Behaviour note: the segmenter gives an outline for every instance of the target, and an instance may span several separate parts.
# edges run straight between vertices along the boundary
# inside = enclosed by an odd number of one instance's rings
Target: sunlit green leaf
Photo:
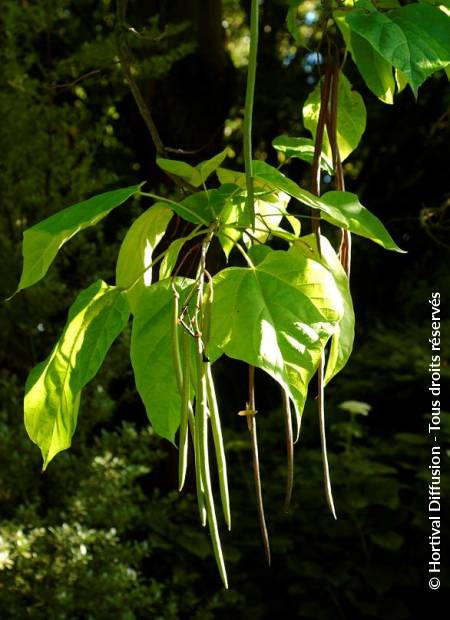
[[[342,297],[344,311],[341,319],[337,325],[331,340],[330,352],[328,356],[324,382],[328,383],[346,364],[352,352],[354,337],[355,319],[348,278],[335,251],[326,237],[321,235],[321,246],[319,255],[315,234],[299,238],[294,247],[306,256],[319,262],[331,272]]]
[[[343,11],[334,11],[334,17],[336,22],[339,27],[353,59],[366,83],[369,88],[379,99],[388,104],[392,104],[394,100],[395,84],[392,65],[376,51],[370,43],[356,32],[352,32],[346,20],[348,13]]]
[[[143,289],[150,286],[152,281],[152,269],[148,268],[152,262],[154,249],[163,237],[172,216],[172,212],[165,203],[156,203],[137,218],[129,229],[122,243],[119,253],[116,269],[116,285],[123,288],[131,287],[127,294],[132,310],[134,310]]]
[[[156,433],[172,442],[180,422],[181,397],[178,390],[172,352],[172,340],[173,336],[172,317],[174,298],[171,279],[165,279],[144,290],[139,300],[133,321],[131,345],[131,358],[137,389],[145,406],[150,421]],[[180,294],[180,312],[186,296],[193,284],[192,279],[176,278],[176,287]],[[195,356],[191,366],[195,368]]]
[[[321,196],[322,206],[321,205],[322,216],[325,220],[337,226],[347,229],[356,234],[368,238],[386,249],[404,253],[394,241],[380,220],[362,205],[356,195],[349,192],[330,191]]]
[[[237,188],[234,184],[223,184],[219,188],[193,193],[178,203],[170,203],[170,207],[181,217],[185,220],[195,224],[209,225],[214,220],[218,218],[225,205]]]
[[[191,165],[186,162],[179,160],[169,159],[158,157],[156,160],[157,165],[163,170],[171,174],[173,174],[187,181],[192,185],[194,185],[194,182],[199,180],[198,172],[195,167]],[[202,183],[200,179],[200,181],[197,186]]]
[[[64,209],[58,212],[25,231],[23,241],[23,255],[24,261],[22,275],[19,283],[18,291],[37,283],[44,276],[59,250],[69,239],[82,230],[97,223],[111,211],[139,191],[141,185],[133,186],[104,193]]]
[[[245,225],[245,221],[243,217],[245,203],[244,199],[241,204],[238,204],[230,201],[223,210],[219,219],[220,225],[218,237],[227,260],[231,251],[242,236],[242,232],[238,227]]]
[[[408,80],[406,76],[399,70],[395,68],[395,79],[397,87],[397,92],[401,92],[405,89],[408,84]]]
[[[320,209],[322,200],[310,192],[302,188],[297,184],[275,168],[263,161],[255,160],[253,163],[254,178],[264,184],[266,190],[280,190],[295,198],[307,206],[313,208]]]
[[[352,151],[356,150],[366,126],[366,109],[362,98],[360,94],[353,90],[351,85],[345,76],[341,73],[339,80],[338,97],[337,124],[336,131],[341,160],[344,161]],[[320,84],[318,84],[305,103],[303,110],[304,125],[312,134],[315,139],[320,107]],[[331,148],[327,134],[325,129],[323,149],[329,159],[332,159]]]
[[[195,167],[199,173],[201,181],[200,182],[201,184],[205,182],[210,175],[220,167],[228,155],[228,147],[210,159],[202,162]]]
[[[243,239],[246,244],[251,244],[256,240],[261,243],[265,243],[272,231],[280,230],[279,225],[283,217],[286,212],[287,206],[290,200],[290,196],[284,192],[277,192],[268,195],[266,199],[255,199],[254,203],[255,211],[255,230],[250,230],[243,235]]]
[[[179,254],[183,246],[187,242],[187,237],[181,237],[174,240],[170,245],[167,252],[161,262],[159,273],[159,280],[162,280],[170,276],[177,262]]]
[[[245,173],[225,168],[219,167],[216,172],[219,180],[221,184],[234,184],[244,188],[245,184]]]
[[[264,181],[271,187],[280,189],[309,207],[319,209],[323,219],[339,227],[347,229],[356,234],[366,237],[379,244],[386,249],[403,252],[395,243],[379,219],[364,207],[360,203],[356,195],[349,192],[332,191],[318,197],[300,187],[296,183],[268,164],[261,161],[254,161],[254,173],[255,177]]]
[[[25,411],[25,425],[30,438],[40,447],[44,461],[44,469],[57,453],[69,447],[76,426],[82,388],[93,378],[98,371],[112,343],[123,329],[129,317],[129,306],[125,295],[118,289],[99,280],[80,293],[69,311],[68,320],[63,333],[48,358],[33,368],[26,382],[24,407]]]
[[[309,381],[316,369],[324,347],[342,317],[343,307],[341,295],[332,274],[318,262],[305,257],[295,249],[285,251],[264,251],[268,255],[253,268],[234,267],[223,270],[214,277],[214,292],[210,352],[215,359],[218,349],[233,358],[239,359],[264,370],[289,391],[299,416],[303,409]]]
[[[285,215],[285,217],[287,221],[291,227],[295,236],[299,238],[301,231],[301,224],[300,220],[296,217],[292,215]]]
[[[346,19],[351,30],[367,40],[370,44],[381,56],[404,74],[416,96],[420,85],[434,72],[447,66],[450,62],[450,17],[437,8],[427,4],[413,3],[385,13],[376,12],[368,13],[357,10],[350,12]]]
[[[265,242],[271,233],[271,229],[277,229],[289,201],[289,197],[284,191],[276,191],[266,183],[256,178],[254,182],[254,206],[256,218],[256,229],[249,228],[245,231],[238,229],[246,227],[248,219],[245,211],[246,201],[246,182],[244,173],[220,168],[218,172],[219,180],[224,183],[232,183],[241,189],[227,204],[220,217],[220,228],[219,239],[227,259],[237,241],[243,236],[245,243],[249,244],[254,240]]]
[[[251,260],[255,266],[262,262],[273,250],[267,245],[255,244],[248,249],[248,254]]]
[[[283,135],[274,139],[272,142],[273,147],[278,151],[283,153],[287,159],[288,158],[292,157],[301,159],[312,165],[314,154],[314,141],[309,138],[296,138]],[[330,160],[326,153],[322,152],[321,157],[321,166],[328,174],[333,175],[334,173],[331,158]]]
[[[207,179],[223,162],[227,156],[228,152],[228,148],[225,148],[224,150],[212,158],[202,162],[195,167],[183,161],[161,158],[157,158],[157,163],[160,168],[185,180],[194,187],[200,187]]]

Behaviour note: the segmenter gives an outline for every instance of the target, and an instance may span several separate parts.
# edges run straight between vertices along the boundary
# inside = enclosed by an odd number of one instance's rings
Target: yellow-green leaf
[[[337,123],[336,131],[341,160],[344,161],[352,151],[356,150],[366,126],[366,109],[362,98],[360,94],[353,90],[351,85],[345,76],[341,73],[339,80],[338,97]],[[303,110],[304,125],[312,134],[315,139],[319,114],[320,104],[320,84],[318,84],[305,103]],[[325,130],[323,149],[329,159],[332,159],[331,148],[327,134]]]
[[[102,219],[113,209],[120,205],[140,190],[141,184],[100,194],[87,200],[64,209],[26,230],[23,237],[23,257],[24,261],[22,275],[18,287],[18,291],[28,287],[34,284],[44,277],[59,250],[69,239],[82,230],[95,224]]]
[[[297,250],[306,256],[321,263],[333,276],[342,298],[344,311],[331,340],[330,352],[329,352],[324,380],[326,385],[345,366],[351,354],[353,348],[355,319],[348,278],[335,251],[326,237],[321,234],[320,241],[320,254],[318,250],[316,237],[313,233],[299,239],[294,245]]]
[[[69,311],[67,325],[49,357],[34,368],[30,373],[26,384],[24,405],[26,429],[32,441],[40,447],[44,461],[44,469],[57,453],[69,447],[76,425],[82,389],[97,373],[111,344],[123,329],[129,317],[129,306],[125,295],[118,289],[99,280],[80,293]]]
[[[172,442],[180,422],[181,396],[178,389],[172,351],[172,340],[174,336],[172,312],[173,311],[174,295],[172,289],[172,279],[165,279],[144,290],[135,311],[132,330],[131,349],[131,358],[137,389],[145,406],[148,417],[156,433]],[[187,295],[193,284],[193,280],[182,278],[175,278],[174,283],[180,295],[180,312]],[[195,364],[195,357],[193,357],[192,369]],[[194,338],[192,348],[194,356]]]
[[[294,403],[298,417],[302,412],[307,392],[308,383],[315,371],[328,338],[332,335],[343,314],[342,297],[332,274],[317,261],[309,259],[294,248],[287,251],[267,251],[262,254],[262,260],[253,268],[230,267],[214,276],[214,299],[212,311],[210,354],[214,360],[221,352],[264,370],[287,390]]]
[[[163,158],[157,158],[157,163],[160,168],[185,180],[194,187],[199,187],[205,183],[208,178],[223,162],[227,156],[228,152],[228,148],[225,149],[210,159],[202,162],[195,166],[193,166],[183,161]]]
[[[172,212],[165,203],[156,203],[137,218],[129,229],[120,248],[116,269],[116,285],[123,288],[132,287],[126,292],[133,311],[144,288],[150,286],[152,281],[152,272],[151,265],[155,248],[161,240],[172,217]]]

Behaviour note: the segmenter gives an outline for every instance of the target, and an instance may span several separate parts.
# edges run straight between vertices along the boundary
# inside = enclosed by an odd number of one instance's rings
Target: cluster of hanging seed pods
[[[201,252],[194,284],[181,307],[179,294],[174,283],[172,287],[173,293],[173,356],[178,388],[181,398],[181,416],[179,436],[179,491],[184,487],[188,458],[189,432],[193,449],[198,504],[202,526],[208,523],[215,557],[224,586],[228,587],[226,570],[221,545],[211,480],[209,449],[209,427],[212,433],[223,514],[227,527],[231,529],[231,520],[226,461],[220,419],[208,351],[208,346],[213,296],[213,279],[206,269],[206,256],[216,230],[212,224],[201,244]],[[321,172],[320,162],[325,129],[329,138],[332,154],[336,188],[344,191],[343,171],[336,136],[339,74],[341,69],[337,57],[329,53],[321,88],[321,101],[311,174],[311,191],[320,196]],[[259,467],[254,380],[255,367],[249,366],[248,385],[248,398],[245,409],[238,413],[246,418],[251,441],[254,478],[259,520],[265,553],[269,566],[271,561],[270,547],[264,512]],[[336,519],[327,457],[324,404],[324,354],[317,370],[318,388],[318,407],[326,499],[332,514]],[[287,473],[285,503],[285,511],[289,508],[293,490],[294,446],[289,395],[282,389],[282,407],[284,415],[287,452]],[[349,275],[350,265],[351,239],[349,231],[342,230],[339,254],[344,269]],[[320,213],[312,212],[312,225],[320,252]],[[191,363],[194,350],[195,364]],[[192,399],[195,394],[194,405]]]
[[[211,481],[208,437],[210,423],[214,444],[223,513],[227,527],[231,530],[231,519],[226,460],[218,406],[208,353],[208,346],[213,294],[213,285],[212,278],[206,270],[206,255],[214,233],[212,227],[202,242],[200,259],[194,284],[182,308],[180,307],[178,290],[173,285],[173,335],[172,339],[174,363],[178,387],[181,397],[181,413],[179,439],[179,491],[183,488],[186,475],[188,456],[188,431],[190,432],[194,455],[197,496],[201,522],[204,527],[208,523],[215,557],[223,583],[228,587],[226,570],[221,545]],[[191,368],[191,339],[195,340],[195,368]],[[189,303],[193,298],[194,304],[193,316],[189,316]],[[193,408],[191,398],[192,390],[195,394],[195,404]],[[209,282],[205,288],[205,278]]]

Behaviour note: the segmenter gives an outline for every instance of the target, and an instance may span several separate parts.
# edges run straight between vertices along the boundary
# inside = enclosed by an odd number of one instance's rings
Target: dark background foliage
[[[105,365],[84,396],[73,448],[59,456],[42,475],[38,450],[27,438],[22,421],[23,384],[31,366],[46,356],[64,323],[67,309],[79,289],[100,276],[112,283],[118,246],[129,224],[146,205],[137,201],[115,211],[101,226],[80,235],[66,245],[44,282],[1,305],[0,444],[0,606],[2,619],[97,620],[243,618],[247,619],[296,618],[412,618],[427,595],[428,525],[426,510],[430,443],[427,433],[430,402],[428,379],[430,316],[428,300],[432,291],[441,290],[443,317],[449,317],[448,85],[444,74],[437,74],[422,87],[417,103],[410,92],[400,93],[394,106],[385,106],[368,93],[349,60],[345,72],[364,97],[368,111],[367,129],[360,147],[346,163],[347,188],[384,221],[407,255],[393,255],[360,238],[354,240],[352,285],[357,317],[357,336],[353,359],[328,389],[327,402],[331,468],[339,520],[334,523],[325,506],[313,387],[296,453],[296,479],[293,505],[288,515],[283,512],[285,461],[282,417],[276,387],[258,375],[257,403],[264,496],[273,552],[273,567],[265,566],[256,515],[246,424],[235,415],[245,402],[245,367],[237,363],[220,363],[216,369],[231,471],[233,530],[223,538],[232,588],[222,591],[205,532],[198,522],[191,475],[187,492],[180,496],[176,490],[176,450],[153,435],[135,390],[127,352],[129,331],[120,336]],[[2,299],[14,291],[20,270],[20,242],[23,229],[63,207],[95,193],[147,179],[149,188],[170,194],[175,191],[154,165],[155,153],[121,73],[114,46],[114,3],[88,0],[2,0],[0,70],[0,253],[2,268]],[[241,145],[248,3],[235,0],[176,0],[172,2],[131,2],[128,19],[139,34],[133,40],[140,85],[166,145],[196,152],[185,159],[194,164],[216,153],[226,142],[233,150],[232,166],[242,165]],[[277,162],[270,141],[279,134],[302,135],[301,107],[317,76],[287,33],[284,23],[288,1],[264,2],[255,110],[254,144],[257,156]],[[450,374],[448,366],[449,320],[443,322],[442,392],[448,395]],[[286,166],[287,174],[308,184],[308,167],[297,162]],[[448,524],[443,520],[443,584],[448,583]],[[447,411],[442,414],[441,444],[444,448],[450,436]],[[448,494],[448,455],[443,451],[443,495]]]

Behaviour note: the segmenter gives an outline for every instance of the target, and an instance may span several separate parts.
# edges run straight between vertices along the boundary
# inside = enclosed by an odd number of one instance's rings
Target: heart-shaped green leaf
[[[316,369],[325,344],[334,331],[343,314],[343,304],[341,296],[332,274],[317,261],[309,259],[294,248],[287,251],[270,251],[264,259],[253,268],[227,268],[214,277],[214,297],[212,316],[210,353],[214,360],[220,351],[231,357],[263,369],[284,387],[292,398],[298,415],[302,412],[309,382]]]

